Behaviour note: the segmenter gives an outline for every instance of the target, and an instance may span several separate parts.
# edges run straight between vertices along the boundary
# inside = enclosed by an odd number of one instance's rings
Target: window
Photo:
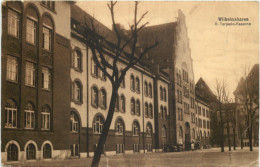
[[[52,152],[50,144],[45,144],[43,148],[43,157],[44,159],[48,159],[52,158]]]
[[[79,144],[74,144],[70,146],[71,154],[72,157],[78,157],[79,155]]]
[[[149,103],[145,102],[145,117],[148,117],[148,113],[149,115],[148,110],[148,104]]]
[[[135,101],[132,97],[131,100],[131,114],[135,114]]]
[[[18,80],[18,63],[16,58],[15,57],[7,56],[7,71],[6,76],[8,81],[9,80],[17,82]]]
[[[136,92],[139,93],[140,93],[140,82],[138,77],[136,77]]]
[[[98,68],[96,63],[92,57],[92,76],[97,77],[98,77]]]
[[[182,121],[183,119],[183,113],[181,108],[178,108],[178,120]]]
[[[167,109],[168,108],[164,107],[164,116],[166,120],[167,118]]]
[[[50,70],[48,68],[44,67],[42,67],[42,88],[48,90],[50,90],[51,77]]]
[[[148,87],[149,97],[152,98],[152,86],[150,82]]]
[[[192,138],[195,139],[195,129],[193,127],[192,134]]]
[[[183,131],[181,126],[180,125],[179,132],[179,136],[182,140],[183,136]]]
[[[50,130],[50,110],[49,106],[45,105],[46,106],[43,106],[41,114],[41,122],[42,124],[41,129],[44,130]]]
[[[146,127],[146,135],[147,137],[151,137],[152,135],[152,127],[150,123],[148,123]]]
[[[183,90],[184,94],[185,97],[189,98],[189,91],[187,87],[183,86]]]
[[[203,113],[203,116],[205,116],[205,108],[202,109]]]
[[[194,98],[192,97],[190,97],[191,104],[191,108],[194,108]]]
[[[43,27],[43,49],[50,51],[51,49],[51,29],[47,28],[48,27]]]
[[[10,128],[16,128],[17,126],[17,106],[15,102],[13,100],[9,99],[8,101],[7,99],[7,102],[5,106],[5,127]]]
[[[162,131],[162,137],[166,137],[167,133],[166,135],[166,128],[167,127],[163,126]]]
[[[20,29],[19,31],[20,23],[20,19],[18,13],[14,11],[9,9],[8,12],[8,34],[13,36],[15,37],[19,37],[19,33]]]
[[[161,119],[163,119],[163,106],[160,107],[161,111]]]
[[[105,74],[101,69],[99,70],[100,74],[100,78],[103,80],[105,80]]]
[[[130,78],[130,87],[131,91],[135,91],[135,80],[133,75],[131,75]]]
[[[152,144],[147,144],[147,152],[152,152]]]
[[[209,125],[209,121],[207,121],[207,129],[210,129]]]
[[[115,111],[118,112],[119,112],[119,98],[118,94],[116,98]]]
[[[120,87],[123,88],[125,87],[125,79],[124,77],[121,83],[120,82]],[[121,76],[122,72],[121,74],[122,70],[121,68],[120,70],[120,75],[118,76]]]
[[[103,89],[101,89],[101,91],[100,96],[101,94],[100,101],[100,107],[104,109],[106,108],[106,91]]]
[[[116,123],[115,132],[117,135],[123,135],[124,131],[124,127],[123,122],[121,119],[118,119]]]
[[[73,62],[73,67],[77,70],[82,70],[82,66],[81,68],[82,64],[82,56],[80,51],[78,50],[77,49],[74,53]]]
[[[97,134],[101,134],[103,129],[104,119],[99,115],[95,117],[93,124],[93,132]]]
[[[45,7],[49,8],[49,9],[54,11],[55,9],[55,3],[56,2],[52,1],[47,0],[49,1],[43,1],[41,2]]]
[[[198,106],[198,114],[201,115],[201,108],[202,107]]]
[[[166,88],[163,88],[163,100],[166,101],[167,101],[166,98],[167,100],[166,96],[167,96],[166,92]]]
[[[35,113],[33,105],[30,103],[28,103],[25,110],[25,128],[32,129],[35,127]]]
[[[120,101],[120,111],[124,113],[125,111],[125,97],[122,95],[121,94]]]
[[[138,115],[139,117],[140,113],[140,102],[137,98],[136,103],[136,115]]]
[[[92,99],[91,97],[92,101],[91,99],[92,103],[92,106],[97,107],[98,105],[98,91],[97,87],[92,87],[92,92],[91,90],[92,94]]]
[[[36,149],[34,145],[34,143],[33,145],[32,143],[28,145],[26,149],[26,158],[27,160],[31,160],[36,159]]]
[[[7,149],[7,161],[18,161],[18,149],[16,145],[14,144],[10,144]]]
[[[163,90],[161,86],[160,87],[160,100],[163,100]]]
[[[134,121],[133,126],[133,136],[139,136],[139,123],[136,121]]]
[[[144,92],[145,96],[148,96],[148,85],[146,81],[145,80],[144,87]]]
[[[206,117],[209,117],[209,112],[210,111],[206,110]]]
[[[75,81],[73,85],[73,91],[74,97],[73,98],[75,102],[82,102],[83,98],[82,100],[82,87],[80,82],[79,81]]]
[[[124,144],[116,144],[116,154],[124,153]]]
[[[31,19],[27,18],[26,34],[26,41],[32,44],[36,44],[36,40],[37,26],[36,22]]]
[[[153,108],[152,104],[149,104],[149,117],[152,118],[153,118]]]
[[[25,81],[25,84],[29,86],[33,86],[34,88],[35,84],[35,67],[33,63],[27,62],[26,63]]]
[[[184,113],[189,114],[189,104],[188,104],[184,102]]]
[[[76,133],[80,132],[79,131],[79,120],[77,114],[73,112],[71,112],[70,119],[70,131]]]
[[[139,152],[140,150],[140,145],[138,144],[133,144],[133,152]]]

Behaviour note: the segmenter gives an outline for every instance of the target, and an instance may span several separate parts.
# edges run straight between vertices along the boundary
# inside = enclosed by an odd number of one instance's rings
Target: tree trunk
[[[227,125],[227,131],[228,139],[229,151],[231,151],[231,145],[230,136],[229,125]],[[227,124],[229,123],[228,121]]]
[[[233,150],[236,150],[236,135],[235,128],[233,128]],[[234,125],[234,127],[235,127],[235,126]]]
[[[224,132],[223,121],[221,107],[221,103],[220,106],[220,114],[221,126],[220,124],[221,128],[221,152],[224,152]]]
[[[241,151],[243,148],[243,138],[241,134]]]
[[[92,161],[91,167],[98,167],[100,161],[101,155],[103,151],[103,147],[106,141],[106,140],[109,130],[112,120],[114,113],[115,105],[117,96],[118,88],[118,87],[113,86],[112,93],[111,97],[110,102],[108,113],[106,119],[104,123],[103,129],[98,142],[98,145],[95,151],[93,160]]]
[[[253,125],[252,120],[251,118],[250,123],[250,125],[249,130],[250,128],[249,133],[249,141],[250,151],[253,151],[252,136],[252,130],[253,126],[251,125]]]

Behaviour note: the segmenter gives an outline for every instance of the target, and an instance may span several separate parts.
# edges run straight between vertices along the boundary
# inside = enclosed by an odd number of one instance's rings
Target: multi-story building
[[[70,19],[63,19],[71,17],[69,12],[64,13],[63,10],[70,11],[71,2],[61,2],[47,1],[31,2],[7,1],[2,3],[2,67],[1,78],[2,88],[1,101],[2,105],[1,118],[1,132],[2,136],[1,141],[1,152],[2,162],[11,161],[18,161],[46,159],[56,159],[69,157],[69,147],[73,134],[70,133],[69,123],[70,117],[68,110],[70,107],[70,90],[70,79]]]
[[[196,128],[195,132],[197,140],[201,142],[201,145],[206,145],[210,144],[209,137],[210,139],[211,133],[211,114],[213,111],[214,106],[212,102],[216,101],[215,100],[215,97],[211,90],[206,83],[201,77],[197,82],[195,86],[196,101],[195,104],[195,120]]]
[[[259,92],[259,64],[255,64],[249,72],[247,76],[243,76],[240,80],[237,86],[235,92],[234,90],[235,101],[237,105],[236,107],[238,120],[237,118],[237,135],[238,133],[237,144],[240,145],[249,146],[249,137],[248,133],[249,127],[247,122],[252,119],[248,118],[248,113],[245,107],[246,105],[249,109],[250,111],[250,104],[252,101],[251,110],[253,116],[252,123],[252,142],[253,146],[259,146]],[[247,104],[246,102],[247,99]]]
[[[141,44],[145,46],[151,44],[155,40],[159,41],[159,46],[150,53],[149,54],[144,61],[148,64],[154,69],[160,69],[170,75],[169,97],[169,101],[171,101],[169,108],[170,110],[170,143],[175,144],[182,144],[188,149],[189,149],[192,138],[195,139],[195,135],[192,136],[192,132],[195,130],[196,126],[194,121],[193,121],[195,113],[195,96],[194,77],[192,61],[191,54],[189,46],[189,39],[187,35],[187,29],[185,21],[185,17],[181,10],[179,10],[178,13],[177,21],[175,22],[159,25],[151,26],[144,28],[141,33],[139,38]]]
[[[41,1],[37,2],[6,2],[2,4],[3,13],[2,40],[2,126],[2,162],[49,159],[58,159],[93,156],[106,117],[111,94],[111,84],[92,59],[92,54],[77,28],[89,15],[71,2],[60,2]],[[159,40],[160,45],[148,54],[145,60],[130,69],[127,73],[118,93],[117,104],[104,149],[104,154],[162,151],[164,144],[174,143],[183,144],[188,150],[190,141],[196,138],[194,76],[184,15],[180,10],[177,22],[148,27],[142,31],[138,42],[142,45],[154,40],[150,39],[155,33]],[[112,31],[94,19],[99,26],[100,33],[112,34]],[[118,67],[124,67],[126,62],[123,58],[118,61]]]

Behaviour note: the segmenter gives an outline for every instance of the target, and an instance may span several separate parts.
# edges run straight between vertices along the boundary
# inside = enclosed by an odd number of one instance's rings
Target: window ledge
[[[91,104],[92,107],[94,108],[98,108],[98,105]]]
[[[50,92],[50,89],[44,88],[41,89],[44,91]]]
[[[92,73],[91,76],[94,78],[98,79],[98,75],[96,75]]]
[[[78,105],[82,105],[83,103],[80,101],[76,101],[74,100],[73,102]]]
[[[8,33],[8,36],[13,38],[16,39],[21,39],[19,36],[15,36],[11,34]]]
[[[27,40],[26,43],[27,44],[31,46],[36,47],[36,44],[28,42]]]
[[[6,79],[7,82],[15,84],[18,84],[18,81],[17,81]]]
[[[31,88],[35,88],[35,84],[34,86],[32,85],[25,84],[25,86]]]
[[[80,73],[84,72],[83,71],[83,70],[76,67],[72,67],[74,70]]]

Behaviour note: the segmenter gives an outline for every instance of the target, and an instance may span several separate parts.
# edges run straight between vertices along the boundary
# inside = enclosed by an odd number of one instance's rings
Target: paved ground
[[[100,163],[100,167],[163,167],[231,167],[258,167],[259,161],[259,157],[258,148],[254,148],[254,152],[250,152],[248,148],[244,148],[243,150],[237,149],[239,150],[229,152],[227,148],[225,148],[225,152],[223,153],[220,152],[220,148],[211,148],[213,149],[200,150],[183,152],[165,153],[159,153],[137,154],[120,155],[110,156],[103,156]],[[46,166],[50,167],[52,166],[85,167],[89,167],[91,163],[92,158],[83,158],[79,159],[72,159],[61,161],[41,162],[43,161],[38,162],[16,163],[9,166]]]

